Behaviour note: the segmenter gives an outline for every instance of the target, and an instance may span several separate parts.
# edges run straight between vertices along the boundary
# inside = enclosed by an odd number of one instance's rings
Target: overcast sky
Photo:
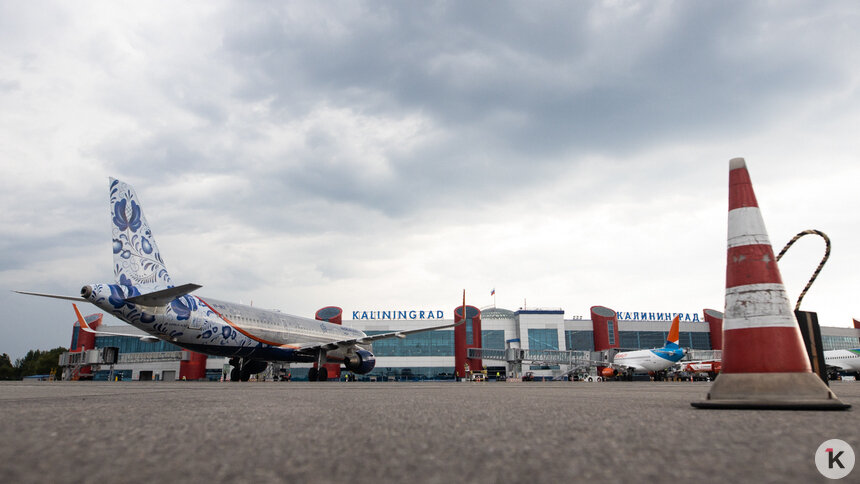
[[[448,318],[465,288],[470,305],[493,305],[492,288],[499,307],[562,307],[568,318],[587,314],[593,304],[629,311],[696,312],[724,307],[728,159],[745,156],[775,252],[800,230],[820,229],[833,239],[832,256],[802,304],[828,326],[849,326],[860,310],[857,294],[860,241],[860,5],[856,2],[615,2],[0,2],[0,329],[0,351],[18,359],[29,349],[69,346],[74,315],[70,303],[12,294],[13,289],[76,295],[83,284],[113,281],[107,177],[113,176],[134,185],[175,284],[201,283],[199,294],[309,316],[326,304],[353,310],[442,309]],[[796,299],[824,252],[823,240],[805,236],[779,264],[791,299]]]

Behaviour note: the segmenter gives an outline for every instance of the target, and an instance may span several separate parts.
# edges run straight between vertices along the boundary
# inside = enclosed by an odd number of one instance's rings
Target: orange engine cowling
[[[618,375],[618,371],[615,369],[609,367],[605,367],[601,370],[600,371],[600,375],[605,378],[612,378]]]

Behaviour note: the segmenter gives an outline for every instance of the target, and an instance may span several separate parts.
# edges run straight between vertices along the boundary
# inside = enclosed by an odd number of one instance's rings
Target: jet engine
[[[619,373],[616,369],[608,367],[606,367],[601,370],[600,375],[605,378],[612,378],[616,377]]]
[[[268,366],[268,362],[260,360],[250,360],[245,362],[242,368],[243,372],[249,375],[260,373],[266,370]]]
[[[344,360],[344,364],[347,370],[357,374],[364,374],[368,373],[374,369],[376,362],[375,357],[371,352],[364,350],[358,350],[353,353],[346,356]]]
[[[260,360],[245,360],[243,363],[240,359],[234,358],[229,362],[233,367],[231,371],[230,378],[231,381],[248,381],[251,375],[263,372],[268,366],[268,362]]]

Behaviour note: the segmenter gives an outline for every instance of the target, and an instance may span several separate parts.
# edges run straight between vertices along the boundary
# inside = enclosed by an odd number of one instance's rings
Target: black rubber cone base
[[[712,385],[705,401],[690,403],[693,407],[705,409],[747,409],[770,410],[844,410],[850,408],[850,405],[842,403],[830,389],[814,373],[721,373]]]

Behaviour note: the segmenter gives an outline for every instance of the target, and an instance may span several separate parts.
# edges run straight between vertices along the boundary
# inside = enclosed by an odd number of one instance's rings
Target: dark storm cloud
[[[583,154],[621,158],[672,143],[694,143],[755,132],[786,115],[797,98],[812,98],[847,82],[839,64],[827,52],[846,35],[839,29],[821,29],[818,23],[843,26],[826,8],[792,3],[780,10],[749,3],[508,3],[349,3],[328,8],[311,3],[231,6],[222,17],[224,27],[213,56],[235,79],[226,101],[206,84],[222,81],[182,72],[158,86],[174,108],[189,113],[200,122],[192,127],[158,129],[131,146],[115,141],[102,152],[132,170],[192,180],[197,173],[233,174],[266,194],[265,204],[249,195],[223,194],[246,221],[258,224],[279,220],[282,227],[326,227],[325,204],[353,205],[396,219],[413,217],[422,210],[455,204],[461,193],[489,203],[516,190],[540,185],[578,167]],[[426,121],[427,139],[413,148],[380,147],[384,176],[373,173],[362,158],[366,154],[343,148],[350,142],[340,125],[321,123],[300,133],[299,143],[273,149],[261,170],[248,144],[267,143],[267,127],[299,129],[292,124],[313,115],[322,106],[335,106],[359,118],[358,124],[382,119],[396,123],[415,115]],[[235,120],[233,111],[257,103],[267,106],[256,118]],[[811,30],[812,48],[797,39]],[[284,208],[306,210],[301,216],[288,215]]]
[[[234,170],[237,166],[230,161],[236,158],[236,151],[219,143],[217,130],[202,133],[191,130],[178,130],[174,128],[159,131],[138,139],[119,139],[106,141],[98,149],[98,155],[114,164],[118,173],[132,174],[140,180],[156,181],[160,180],[171,181],[191,178],[194,174],[215,173],[222,173]]]
[[[21,232],[6,234],[0,242],[0,272],[17,270],[30,267],[34,264],[48,263],[69,258],[79,257],[83,254],[87,254],[95,247],[103,248],[108,246],[102,234],[77,229],[64,231],[38,234],[29,234]]]
[[[323,102],[375,116],[398,116],[420,112],[447,136],[433,150],[407,153],[389,159],[395,179],[376,184],[339,165],[328,165],[308,159],[282,170],[284,192],[310,194],[328,190],[329,196],[367,205],[392,214],[408,210],[429,191],[491,190],[500,182],[534,183],[556,172],[563,154],[597,153],[620,156],[663,143],[742,133],[765,125],[794,98],[843,82],[837,68],[825,54],[783,48],[798,31],[774,28],[767,9],[741,2],[733,4],[643,4],[633,14],[601,4],[547,3],[498,7],[498,3],[406,4],[396,3],[369,4],[325,11],[278,5],[242,18],[223,35],[223,55],[244,78],[234,94],[246,102],[272,100],[271,122],[280,123],[306,114]],[[788,10],[780,21],[804,22],[809,12]],[[317,143],[338,144],[336,133],[327,133]]]
[[[495,126],[496,132],[474,141],[525,154],[547,156],[567,149],[613,151],[673,137],[702,133],[722,124],[732,114],[743,123],[761,123],[762,110],[785,93],[803,89],[834,74],[826,56],[779,50],[789,39],[768,37],[792,32],[770,31],[769,11],[745,4],[645,4],[637,14],[626,16],[601,4],[541,4],[535,9],[517,4],[502,9],[481,3],[417,6],[394,3],[367,7],[367,11],[324,12],[336,26],[329,35],[305,36],[307,28],[292,21],[289,7],[257,17],[225,35],[224,49],[238,71],[250,73],[239,95],[251,99],[275,98],[289,117],[321,98],[371,112],[421,111],[452,131],[486,121],[501,113],[515,113],[522,123]],[[599,15],[607,17],[604,25],[591,25]],[[793,20],[800,20],[809,12],[798,12]]]

